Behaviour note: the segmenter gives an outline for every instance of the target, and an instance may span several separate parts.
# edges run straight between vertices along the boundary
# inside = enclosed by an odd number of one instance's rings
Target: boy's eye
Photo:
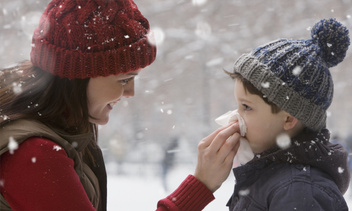
[[[248,111],[251,110],[251,107],[247,106],[249,105],[243,104],[242,105],[244,109],[244,110]]]

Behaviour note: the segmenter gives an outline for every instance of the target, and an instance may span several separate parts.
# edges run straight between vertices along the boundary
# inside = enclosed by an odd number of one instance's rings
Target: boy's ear
[[[290,130],[294,128],[298,122],[298,119],[293,116],[289,114],[287,114],[285,123],[284,124],[284,128],[286,131]]]

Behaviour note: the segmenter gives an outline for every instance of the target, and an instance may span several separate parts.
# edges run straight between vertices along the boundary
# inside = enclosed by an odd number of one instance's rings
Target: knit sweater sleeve
[[[189,175],[174,192],[167,197],[159,201],[157,207],[157,211],[198,211],[203,210],[203,208],[213,200],[215,199],[211,191],[202,183],[192,175]]]
[[[19,210],[39,210],[37,211],[46,210],[56,211],[67,210],[84,211],[95,210],[87,196],[78,176],[74,168],[74,164],[73,160],[69,158],[64,150],[53,142],[46,139],[33,137],[28,139],[21,144],[13,153],[7,152],[0,157],[0,189],[1,193],[14,211]]]

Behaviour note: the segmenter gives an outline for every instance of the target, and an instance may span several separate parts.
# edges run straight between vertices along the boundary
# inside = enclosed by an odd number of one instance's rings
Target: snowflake
[[[249,189],[243,189],[245,190],[240,190],[239,193],[240,196],[245,196],[249,195],[250,191]]]
[[[13,85],[13,92],[16,94],[20,94],[22,91],[22,84],[18,84],[14,82]]]
[[[62,150],[62,148],[60,146],[56,145],[54,147],[53,145],[53,150],[60,151],[58,150]]]
[[[262,85],[261,86],[264,88],[269,88],[270,86],[270,82],[264,82],[260,84]]]
[[[342,174],[344,171],[345,170],[341,167],[338,167],[338,173]]]
[[[286,134],[281,134],[277,136],[276,141],[276,142],[279,148],[280,147],[282,149],[286,149],[290,147],[291,145],[291,141],[290,137]]]
[[[10,137],[9,140],[8,146],[9,152],[10,154],[14,154],[14,151],[18,149],[18,144],[14,138],[12,137]]]
[[[302,72],[302,68],[300,66],[296,66],[293,70],[293,72],[292,70],[293,75],[297,76]]]

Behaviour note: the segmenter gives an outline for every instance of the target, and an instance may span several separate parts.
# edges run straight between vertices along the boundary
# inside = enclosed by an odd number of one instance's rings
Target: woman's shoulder
[[[6,175],[16,175],[17,173],[21,174],[27,172],[42,172],[46,169],[55,167],[59,167],[64,164],[73,166],[73,161],[69,159],[66,152],[58,145],[54,142],[49,139],[44,138],[40,137],[30,137],[18,145],[13,144],[8,151],[2,154],[0,158],[1,173],[1,177],[6,177]]]
[[[13,139],[21,143],[25,140],[29,138],[37,136],[38,137],[46,137],[52,140],[55,135],[55,134],[49,127],[42,123],[36,120],[28,119],[20,119],[16,120],[13,120],[1,125],[0,130],[0,131],[2,135],[0,138],[0,142],[3,143],[3,142],[7,142],[11,139]]]
[[[15,145],[21,145],[25,141],[33,137],[46,137],[39,139],[38,138],[34,141],[39,142],[44,142],[49,140],[55,143],[63,148],[68,153],[70,157],[75,156],[76,153],[86,147],[92,139],[92,133],[87,133],[79,135],[71,135],[62,131],[58,129],[53,128],[41,122],[35,120],[25,119],[20,119],[8,123],[4,126],[0,128],[0,134],[2,134],[0,138],[0,155],[8,150],[8,146],[11,141]],[[44,145],[44,143],[40,143]]]
[[[63,151],[65,153],[61,146],[60,146],[55,142],[54,141],[47,138],[39,137],[29,137],[31,138],[27,138],[19,147],[19,149],[25,149],[33,151],[42,152],[42,153],[54,151],[55,152]]]
[[[67,155],[64,149],[53,141],[49,139],[41,137],[31,137],[24,140],[21,144],[17,144],[14,140],[10,140],[9,145],[9,150],[1,156],[2,163],[6,163],[6,161],[15,160],[20,160],[24,159],[28,161],[28,163],[36,163],[38,159],[45,158],[53,158],[51,157],[60,158],[58,157],[66,158]]]

